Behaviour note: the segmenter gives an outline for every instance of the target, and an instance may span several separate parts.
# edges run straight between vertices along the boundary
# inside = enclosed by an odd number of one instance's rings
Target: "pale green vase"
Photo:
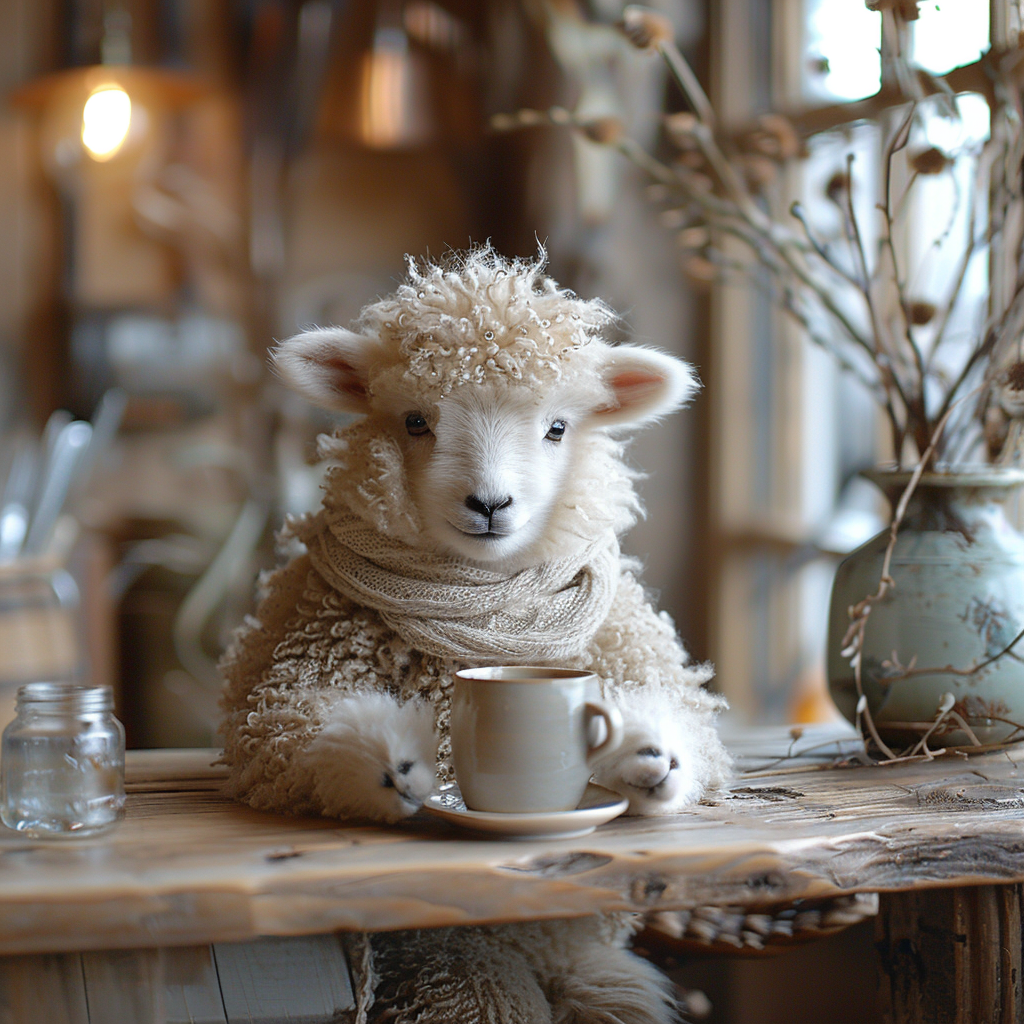
[[[957,473],[932,472],[924,474],[911,500],[894,548],[890,571],[896,585],[870,611],[863,639],[862,688],[880,735],[891,746],[905,745],[920,737],[924,724],[933,722],[945,694],[952,693],[958,710],[982,743],[1000,742],[1012,734],[1023,739],[1005,719],[1024,725],[1024,639],[998,658],[1024,626],[1024,537],[1006,521],[1002,502],[1024,483],[1024,469],[973,466]],[[843,715],[854,722],[858,695],[849,656],[841,654],[843,638],[850,624],[848,609],[878,589],[889,532],[888,528],[849,555],[839,566],[833,586],[829,619],[828,672],[832,697]],[[911,473],[878,471],[866,474],[895,504],[909,481]],[[965,730],[945,721],[929,742],[930,748],[972,745]],[[914,674],[901,678],[903,669],[913,665]],[[950,669],[973,670],[960,675]]]

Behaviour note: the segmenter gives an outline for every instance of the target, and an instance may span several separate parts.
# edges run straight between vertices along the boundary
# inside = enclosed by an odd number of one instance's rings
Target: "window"
[[[754,284],[716,284],[712,299],[712,367],[711,574],[715,585],[709,642],[720,685],[740,717],[759,722],[825,715],[824,647],[831,580],[838,558],[883,528],[887,509],[858,471],[888,457],[874,404],[856,382],[842,374],[829,354],[815,348]],[[715,7],[712,44],[712,98],[725,124],[739,126],[766,110],[803,111],[872,97],[882,85],[882,16],[854,0],[724,0]],[[915,186],[896,244],[909,286],[923,302],[945,293],[969,227],[973,169],[966,165]],[[825,195],[828,181],[853,153],[855,202],[862,225],[870,232],[880,184],[875,178],[887,115],[842,126],[808,138],[808,158],[775,183],[767,200],[779,216],[798,198],[812,224],[838,230],[838,214]],[[976,60],[989,44],[989,6],[974,0],[923,1],[908,44],[920,66],[937,75]],[[934,107],[916,128],[912,145],[950,148],[987,137],[989,108],[981,96],[960,95],[960,120],[944,117]],[[983,316],[989,284],[987,254],[980,250],[971,260],[941,355],[952,366]],[[1016,6],[1007,2],[996,27],[1007,37],[1015,30]],[[975,207],[976,224],[986,211]]]

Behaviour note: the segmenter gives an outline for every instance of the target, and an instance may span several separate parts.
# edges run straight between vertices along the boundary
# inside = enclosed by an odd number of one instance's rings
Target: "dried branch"
[[[904,105],[911,97],[901,90],[886,84],[876,93],[861,100],[828,104],[811,108],[806,107],[783,109],[779,111],[802,137],[807,138],[855,123],[864,121],[877,122],[892,108]],[[1001,51],[993,49],[974,62],[955,68],[943,76],[922,75],[919,68],[916,72],[921,84],[920,97],[926,99],[940,92],[944,95],[975,93],[983,95],[991,105],[995,104],[993,76],[997,73],[1001,59],[1008,55],[1013,58],[1019,57],[1019,51]],[[757,126],[750,122],[726,126],[729,139],[741,139]],[[1011,76],[1020,76],[1024,68],[1016,66],[1009,71]]]
[[[874,349],[835,301],[829,288],[814,279],[792,250],[799,248],[791,234],[768,220],[765,214],[750,201],[753,213],[714,194],[696,187],[693,174],[684,168],[672,168],[658,160],[628,136],[622,136],[610,144],[657,181],[681,192],[686,200],[701,209],[710,226],[740,239],[750,248],[756,258],[780,276],[792,276],[815,295],[848,338],[873,358]],[[497,115],[491,119],[491,127],[498,131],[541,126],[567,126],[586,133],[593,121],[558,106],[546,111],[523,109],[511,115]],[[694,138],[713,149],[707,134],[694,131]],[[725,162],[724,156],[719,152],[718,157]],[[736,178],[734,186],[741,188]]]
[[[875,341],[874,349],[876,356],[884,354],[891,364],[893,354],[885,347],[885,333],[877,312],[872,293],[872,275],[869,269],[865,249],[854,206],[852,170],[854,156],[851,152],[847,157],[847,176],[850,184],[845,192],[844,227],[847,233],[853,254],[860,267],[860,278],[856,283],[863,296],[869,315]]]
[[[892,420],[894,427],[894,456],[900,461],[903,434],[910,427],[911,397],[900,379],[896,364],[898,360],[896,352],[888,350],[884,343],[887,333],[880,319],[874,299],[872,275],[869,269],[864,245],[853,201],[852,173],[853,153],[847,156],[847,179],[849,184],[845,192],[844,226],[855,257],[860,264],[861,276],[858,286],[869,315],[875,341],[873,356],[880,367],[888,368],[890,374],[882,380],[888,391],[890,382],[907,414],[906,422],[901,428],[894,416]]]
[[[780,302],[781,308],[793,318],[804,330],[811,341],[826,351],[836,359],[842,370],[849,373],[874,395],[881,403],[891,405],[881,385],[864,374],[861,369],[836,350],[834,343],[815,329],[806,314],[797,306],[792,288],[786,288]]]
[[[885,232],[881,241],[888,251],[892,267],[892,279],[905,328],[905,334],[918,374],[919,394],[912,396],[914,401],[920,401],[920,413],[925,431],[929,434],[924,402],[925,365],[921,351],[912,333],[908,302],[904,285],[899,272],[899,263],[893,238],[894,219],[892,208],[892,189],[893,161],[897,153],[906,148],[917,105],[912,103],[908,108],[903,120],[888,143],[883,159],[883,201],[881,208],[885,222]]]
[[[997,653],[968,668],[960,668],[950,665],[939,667],[909,667],[891,676],[886,676],[878,682],[885,686],[889,686],[897,682],[913,677],[929,675],[951,675],[961,677],[969,677],[974,675],[1008,655],[1012,655],[1012,650],[1024,637],[1024,628],[1022,628],[1007,645]]]
[[[827,266],[854,287],[860,287],[860,282],[857,278],[838,263],[823,245],[816,238],[806,218],[802,205],[799,201],[795,201],[791,204],[790,211],[791,215],[799,221],[809,242],[813,249]]]
[[[977,209],[976,196],[981,185],[980,177],[982,164],[981,160],[976,175],[975,187],[971,190],[966,243],[954,276],[952,288],[936,329],[935,337],[929,357],[928,366],[934,360],[936,353],[946,338],[946,333],[953,310],[960,296],[970,263],[977,249],[976,226],[976,215]]]
[[[703,124],[713,130],[716,122],[716,116],[711,103],[691,68],[674,42],[670,40],[658,42],[657,47],[674,78],[689,102],[694,112]]]
[[[920,739],[912,748],[907,756],[912,757],[922,751],[928,752],[927,740],[945,720],[951,711],[956,700],[952,693],[947,693],[943,696],[934,720],[924,733]]]
[[[980,425],[972,435],[970,423],[955,422],[939,435],[941,449],[931,448],[936,423],[947,424],[947,415],[984,368],[984,385],[994,387],[1010,346],[1024,330],[1024,262],[1020,261],[1024,226],[1019,168],[1024,160],[1024,104],[1021,99],[1024,59],[1020,51],[996,51],[944,77],[911,68],[904,51],[904,22],[897,11],[885,10],[886,81],[877,95],[862,103],[847,103],[790,115],[766,114],[739,134],[722,132],[720,119],[688,62],[673,41],[671,22],[658,12],[631,5],[624,10],[621,29],[636,46],[659,54],[692,112],[668,118],[671,139],[684,153],[678,164],[657,159],[603,118],[587,118],[560,107],[493,118],[493,127],[503,130],[547,124],[570,127],[595,142],[614,147],[664,188],[716,238],[735,237],[754,261],[766,269],[784,311],[800,324],[812,342],[825,348],[872,393],[887,413],[897,462],[909,438],[919,455],[955,452],[977,435],[990,400],[984,393],[971,417]],[[895,228],[916,180],[936,169],[918,163],[929,150],[912,158],[910,180],[897,202],[893,186],[921,103],[944,104],[952,116],[957,92],[982,92],[993,110],[991,138],[980,148],[960,151],[977,161],[977,179],[991,182],[988,232],[983,240],[977,231],[977,196],[970,195],[967,235],[933,334],[916,330],[923,322],[908,290],[910,278],[901,271]],[[891,110],[894,127],[882,152],[880,209],[883,220],[875,261],[869,261],[865,233],[855,210],[851,155],[839,186],[828,193],[841,211],[852,262],[838,257],[833,247],[823,242],[798,204],[791,208],[800,230],[775,219],[745,176],[751,157],[783,163],[799,154],[799,136],[867,117],[877,118]],[[954,311],[963,295],[972,259],[984,243],[994,253],[1002,242],[1019,258],[1014,268],[993,260],[1005,286],[993,289],[991,317],[959,367],[941,376],[936,370],[936,354],[948,344]],[[955,208],[936,245],[941,245],[961,218],[961,193],[958,189]],[[739,260],[720,258],[710,260],[724,272],[747,272]],[[938,385],[938,409],[930,414],[925,398]],[[863,353],[878,377],[862,368],[856,352]],[[947,155],[935,151],[940,170],[948,164]],[[895,305],[904,323],[896,323]]]

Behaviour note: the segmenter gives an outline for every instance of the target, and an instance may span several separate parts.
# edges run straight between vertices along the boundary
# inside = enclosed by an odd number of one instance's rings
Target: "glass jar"
[[[8,827],[34,837],[96,834],[124,816],[124,728],[112,713],[113,697],[110,687],[89,687],[65,683],[37,682],[19,687],[15,719],[3,731],[0,761],[0,818]]]

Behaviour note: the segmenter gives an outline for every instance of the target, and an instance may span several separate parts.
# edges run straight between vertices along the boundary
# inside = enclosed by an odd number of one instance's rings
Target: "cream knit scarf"
[[[545,664],[579,658],[608,614],[617,587],[620,565],[618,542],[612,530],[570,556],[508,575],[411,547],[381,534],[355,515],[332,510],[309,519],[297,533],[307,546],[313,566],[332,587],[359,604],[376,610],[384,622],[416,650],[445,659],[480,662]]]

